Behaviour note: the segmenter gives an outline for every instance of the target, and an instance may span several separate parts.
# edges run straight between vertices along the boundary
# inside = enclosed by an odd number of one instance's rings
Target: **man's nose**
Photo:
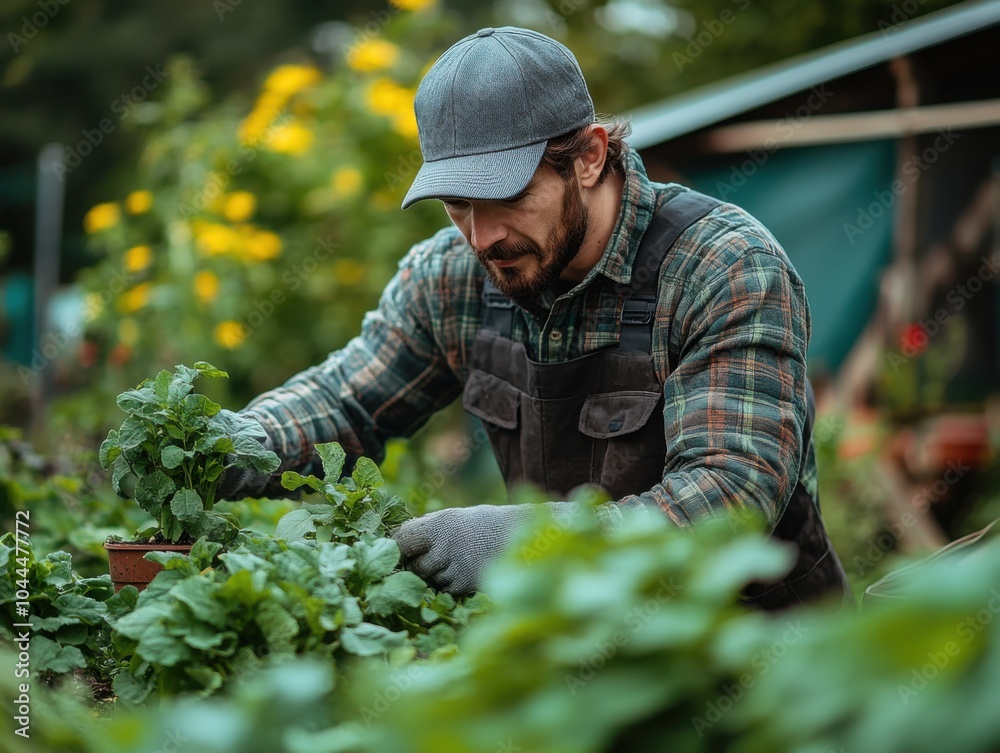
[[[506,229],[495,211],[487,206],[479,205],[472,208],[470,215],[469,234],[470,232],[469,242],[475,248],[481,250],[487,249],[494,244],[505,239],[507,235]]]

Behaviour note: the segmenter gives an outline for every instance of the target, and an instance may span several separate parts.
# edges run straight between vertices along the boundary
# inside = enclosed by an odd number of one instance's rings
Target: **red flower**
[[[929,342],[930,338],[926,331],[920,323],[912,323],[905,328],[900,337],[900,348],[905,356],[909,358],[918,355],[925,350]]]

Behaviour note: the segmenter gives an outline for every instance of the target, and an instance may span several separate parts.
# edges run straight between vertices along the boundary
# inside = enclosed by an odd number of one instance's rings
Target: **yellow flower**
[[[397,84],[388,78],[382,77],[372,82],[366,90],[365,99],[369,108],[376,114],[392,117],[403,111],[412,111],[413,107],[414,92]]]
[[[217,275],[210,271],[200,271],[195,275],[193,287],[196,294],[201,303],[206,304],[211,302],[218,296],[219,282]]]
[[[216,223],[200,223],[193,228],[198,248],[207,255],[216,255],[230,253],[238,250],[241,242],[239,234],[231,227]]]
[[[151,286],[147,281],[136,286],[122,295],[120,299],[120,307],[123,312],[128,313],[133,313],[145,307],[148,302]]]
[[[320,81],[322,77],[319,70],[311,66],[290,64],[280,66],[270,73],[263,85],[264,90],[289,97],[308,87],[313,85]]]
[[[370,72],[384,69],[393,65],[399,57],[399,49],[391,43],[381,39],[374,38],[362,42],[350,48],[346,55],[347,64],[354,70],[365,72]]]
[[[437,4],[437,0],[390,0],[391,4],[402,10],[416,12],[431,8]]]
[[[280,114],[280,109],[273,109],[263,108],[258,105],[241,123],[238,130],[239,139],[243,145],[255,145],[262,140],[271,124]]]
[[[117,203],[111,202],[106,202],[94,206],[87,212],[83,220],[84,229],[89,234],[94,234],[112,227],[118,223],[120,216],[120,211]]]
[[[333,174],[331,178],[331,183],[337,195],[341,197],[350,197],[357,193],[361,188],[363,184],[363,177],[361,172],[357,168],[351,167],[340,167]]]
[[[254,213],[256,209],[256,198],[252,193],[245,191],[237,191],[226,197],[223,212],[224,216],[231,222],[243,222],[249,219]]]
[[[152,261],[152,251],[150,247],[146,245],[141,245],[130,248],[126,251],[124,257],[124,262],[126,270],[130,272],[139,272],[149,267]]]
[[[346,258],[335,260],[332,266],[332,272],[335,279],[343,286],[351,286],[360,282],[365,277],[365,270],[364,266],[354,259]]]
[[[252,261],[265,261],[273,259],[280,255],[282,248],[281,238],[275,233],[248,226],[242,230],[243,242],[243,258]]]
[[[131,346],[135,344],[138,339],[139,333],[139,329],[134,319],[130,318],[123,318],[118,325],[118,341],[126,345]]]
[[[233,349],[237,347],[245,340],[248,333],[247,329],[239,322],[232,320],[226,320],[218,324],[214,329],[214,338],[218,344],[227,349]]]
[[[398,133],[407,138],[416,139],[418,135],[418,126],[412,106],[408,108],[395,114],[392,119],[394,129]]]
[[[271,151],[293,155],[300,155],[306,152],[311,147],[314,136],[313,132],[299,123],[294,121],[279,126],[274,129],[267,143],[267,148]]]
[[[147,213],[153,204],[153,194],[147,190],[139,190],[131,192],[127,195],[124,201],[125,209],[131,214],[137,215]]]

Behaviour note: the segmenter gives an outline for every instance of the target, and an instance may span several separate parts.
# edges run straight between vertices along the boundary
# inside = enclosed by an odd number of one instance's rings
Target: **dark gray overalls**
[[[682,232],[722,202],[690,190],[672,199],[655,215],[640,244],[622,314],[620,344],[566,362],[542,363],[531,360],[524,344],[511,339],[514,305],[486,278],[483,294],[484,320],[473,347],[470,372],[462,400],[466,410],[483,421],[508,488],[523,482],[534,484],[559,500],[580,483],[598,484],[615,499],[641,493],[662,482],[666,446],[662,422],[664,394],[649,350],[662,260]],[[798,545],[797,563],[784,581],[774,584],[751,584],[744,592],[744,598],[762,609],[778,609],[835,592],[852,604],[846,577],[826,533],[816,505],[800,481],[772,535]],[[807,382],[809,413],[803,439],[803,468],[814,415],[813,393]]]

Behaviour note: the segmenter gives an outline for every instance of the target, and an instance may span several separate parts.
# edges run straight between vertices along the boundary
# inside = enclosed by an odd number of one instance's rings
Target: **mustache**
[[[540,256],[540,251],[534,244],[520,241],[510,242],[504,241],[500,241],[481,251],[477,250],[480,257],[483,261],[511,261],[527,255]]]

